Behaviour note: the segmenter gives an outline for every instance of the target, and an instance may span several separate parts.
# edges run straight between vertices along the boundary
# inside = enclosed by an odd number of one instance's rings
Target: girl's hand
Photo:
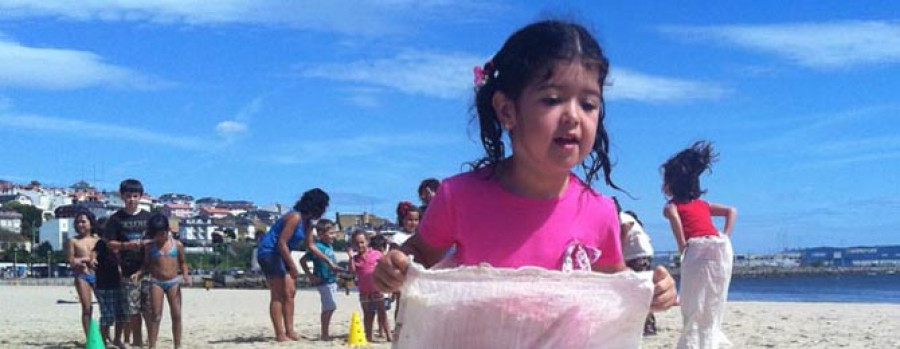
[[[292,278],[292,279],[296,280],[299,279],[300,275],[300,274],[296,269],[292,268],[290,270],[289,268],[289,273]]]
[[[191,286],[192,284],[192,278],[189,274],[185,274],[183,278],[183,281],[186,285]]]
[[[310,275],[309,277],[309,281],[311,285],[319,285],[322,281],[320,278],[314,275]]]
[[[137,273],[132,274],[131,278],[132,282],[138,282],[141,278],[142,274],[139,272],[135,272]]]
[[[677,304],[677,294],[674,280],[667,270],[667,269],[661,266],[657,266],[654,270],[653,278],[654,286],[654,294],[651,306],[651,311],[655,312],[659,311],[663,311]]]
[[[382,257],[377,264],[373,275],[376,286],[381,292],[388,293],[398,292],[405,282],[409,260],[407,256],[403,253],[397,250],[392,250]]]

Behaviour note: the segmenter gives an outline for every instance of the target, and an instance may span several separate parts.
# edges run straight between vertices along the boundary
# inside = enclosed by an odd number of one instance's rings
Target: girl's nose
[[[580,108],[578,100],[573,99],[565,104],[562,116],[561,121],[566,124],[576,124],[580,122],[579,108]]]

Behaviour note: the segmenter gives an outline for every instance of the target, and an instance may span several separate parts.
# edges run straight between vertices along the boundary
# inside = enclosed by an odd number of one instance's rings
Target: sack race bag
[[[613,274],[603,274],[586,271],[561,272],[534,267],[513,269],[484,266],[467,266],[449,269],[427,270],[417,263],[410,263],[401,299],[394,348],[636,348],[640,346],[644,321],[649,310],[653,294],[652,272],[637,273],[630,271]]]
[[[681,267],[680,301],[683,318],[683,327],[677,348],[699,348],[708,349],[717,348],[721,345],[731,345],[721,329],[732,271],[733,257],[732,246],[728,237],[723,235],[693,238],[688,241]]]

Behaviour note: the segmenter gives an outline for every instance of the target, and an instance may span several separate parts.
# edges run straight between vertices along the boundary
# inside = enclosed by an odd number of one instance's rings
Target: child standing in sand
[[[386,319],[386,312],[383,294],[375,288],[373,276],[374,270],[378,260],[382,257],[382,252],[370,247],[365,231],[357,230],[352,234],[351,239],[352,248],[347,249],[349,260],[349,270],[357,275],[360,304],[363,311],[363,321],[366,337],[368,341],[372,341],[373,324],[376,313],[377,313],[380,328],[389,328]],[[386,339],[390,343],[391,337],[388,332]],[[356,253],[352,253],[355,249]]]
[[[475,109],[486,156],[474,162],[472,171],[454,176],[442,182],[417,233],[403,245],[402,251],[393,250],[380,260],[375,273],[376,285],[384,291],[397,291],[405,283],[409,254],[426,267],[436,264],[450,246],[457,245],[452,259],[457,265],[474,266],[486,263],[498,268],[540,267],[559,270],[571,259],[570,247],[601,252],[598,258],[577,264],[576,269],[612,273],[626,270],[621,253],[617,212],[611,199],[593,190],[590,185],[601,172],[606,184],[617,189],[610,177],[611,165],[608,154],[609,140],[603,124],[604,115],[603,90],[609,66],[598,43],[584,27],[571,23],[550,20],[531,24],[513,34],[488,63],[475,69],[476,96]],[[655,269],[652,310],[665,310],[675,302],[674,281],[663,267]],[[508,158],[505,153],[504,133],[508,133],[512,153]],[[577,166],[583,167],[585,178],[580,180],[572,171]]]
[[[717,158],[710,143],[701,141],[671,157],[662,166],[664,180],[663,192],[669,199],[664,208],[664,216],[669,220],[679,251],[684,256],[681,268],[681,306],[683,318],[683,328],[677,348],[717,348],[720,343],[728,343],[721,329],[732,268],[733,253],[730,237],[737,213],[735,208],[720,204],[706,202],[700,198],[706,191],[700,188],[699,178]],[[724,229],[720,232],[711,221],[713,216],[725,217]]]
[[[388,338],[390,337],[390,330],[389,321],[387,317],[387,310],[390,310],[390,305],[392,300],[389,294],[387,295],[381,292],[382,298],[382,304],[385,310],[385,313],[377,312],[378,331],[376,333],[377,336]],[[383,255],[388,251],[388,240],[386,236],[381,234],[377,234],[370,239],[370,246],[373,250],[377,251]],[[373,283],[374,281],[374,272],[373,274]]]
[[[119,348],[125,348],[122,338],[124,327],[127,321],[120,309],[121,305],[120,290],[120,285],[121,271],[116,253],[112,250],[104,240],[99,240],[95,246],[94,250],[97,262],[96,267],[96,281],[94,292],[98,300],[100,311],[100,330],[105,343],[110,343],[110,327],[115,323],[115,336],[112,345]]]
[[[93,251],[98,239],[94,234],[94,230],[97,226],[95,217],[90,211],[82,210],[76,213],[74,219],[75,228],[77,235],[69,239],[67,246],[67,255],[68,261],[75,274],[74,284],[78,295],[81,306],[81,322],[86,336],[92,315],[92,298],[91,293],[96,281],[96,276],[94,270],[96,263],[96,256]]]
[[[181,290],[181,283],[192,283],[184,255],[184,248],[181,242],[172,237],[167,216],[156,214],[150,218],[147,224],[148,233],[154,240],[145,248],[143,269],[134,274],[132,278],[139,280],[145,272],[150,275],[150,283],[151,309],[148,321],[148,339],[150,348],[155,348],[158,337],[164,298],[168,300],[172,325],[174,348],[180,348],[182,333],[182,318],[181,307],[182,303]]]
[[[630,269],[637,272],[652,270],[652,263],[654,251],[649,236],[644,230],[643,225],[637,215],[632,211],[624,211],[619,213],[621,228],[622,251],[626,266]],[[651,312],[646,318],[644,326],[644,336],[657,334],[655,315]]]
[[[332,246],[335,236],[335,230],[334,223],[327,219],[320,219],[316,224],[315,228],[318,235],[318,240],[314,244],[320,252],[326,256],[328,260],[324,260],[312,252],[308,252],[300,259],[300,265],[305,274],[313,285],[317,285],[317,289],[320,295],[321,307],[320,321],[321,329],[321,340],[330,340],[329,330],[330,320],[336,308],[335,296],[337,291],[336,279],[337,279],[334,265],[337,263]],[[313,263],[313,272],[311,273],[307,265],[311,259]]]

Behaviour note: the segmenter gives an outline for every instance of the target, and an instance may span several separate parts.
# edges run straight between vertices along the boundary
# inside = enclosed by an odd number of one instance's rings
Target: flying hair
[[[711,164],[718,160],[718,154],[715,153],[711,143],[707,141],[697,141],[690,147],[681,151],[666,161],[661,167],[664,178],[664,182],[672,196],[673,200],[680,202],[690,201],[698,198],[707,192],[700,188],[699,178],[702,173],[708,170],[711,171]]]

